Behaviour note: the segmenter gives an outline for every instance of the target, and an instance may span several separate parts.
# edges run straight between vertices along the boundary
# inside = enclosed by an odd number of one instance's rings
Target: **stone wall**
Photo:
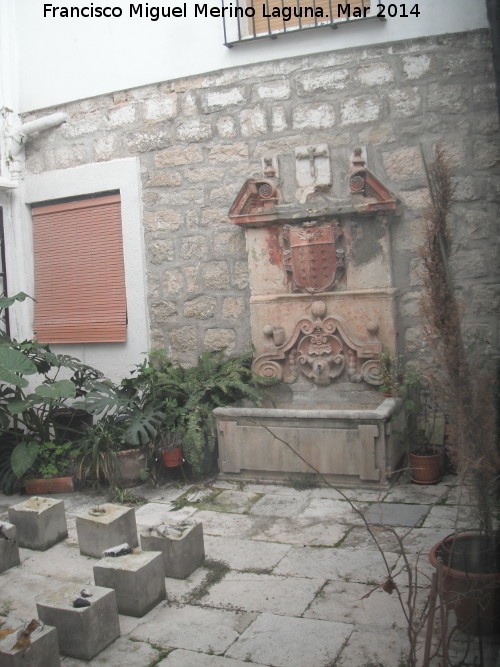
[[[480,31],[268,62],[87,99],[51,109],[69,113],[68,123],[33,140],[27,148],[27,170],[36,173],[129,156],[139,156],[142,164],[144,227],[147,252],[150,316],[154,346],[167,346],[173,358],[191,363],[202,349],[226,347],[233,352],[245,350],[250,339],[248,279],[244,232],[228,223],[228,209],[246,178],[262,171],[262,157],[278,156],[281,177],[294,175],[294,148],[303,144],[329,144],[334,180],[332,191],[339,197],[347,193],[346,175],[353,147],[366,146],[368,167],[394,192],[404,205],[401,218],[393,227],[394,280],[400,291],[399,333],[402,348],[412,357],[423,351],[419,333],[418,299],[419,289],[417,248],[421,240],[422,210],[428,200],[421,151],[430,159],[435,142],[442,142],[449,151],[457,188],[454,218],[456,245],[455,269],[461,296],[467,307],[467,321],[479,326],[484,337],[496,342],[498,291],[496,224],[500,196],[498,124],[489,35]],[[25,117],[27,121],[49,110]]]

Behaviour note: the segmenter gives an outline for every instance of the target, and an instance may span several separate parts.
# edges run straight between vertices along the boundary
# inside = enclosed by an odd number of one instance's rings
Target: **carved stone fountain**
[[[361,150],[356,148],[349,176],[349,191],[344,198],[334,198],[329,194],[332,184],[329,148],[323,145],[297,148],[295,152],[297,190],[292,202],[284,203],[275,159],[264,159],[264,177],[247,179],[228,213],[232,222],[245,228],[250,273],[252,342],[255,348],[254,371],[275,382],[267,408],[233,407],[216,409],[221,476],[257,479],[278,479],[311,470],[272,434],[289,443],[296,451],[332,481],[353,484],[386,484],[402,458],[400,401],[383,397],[378,389],[382,382],[378,353],[385,347],[396,351],[395,320],[396,289],[392,286],[390,226],[396,217],[397,200],[365,166]]]

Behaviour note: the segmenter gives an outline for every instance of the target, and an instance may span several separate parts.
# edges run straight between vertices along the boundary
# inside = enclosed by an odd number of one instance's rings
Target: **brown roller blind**
[[[39,342],[52,343],[124,342],[126,338],[126,299],[120,200],[120,196],[116,194],[80,200],[62,202],[44,206],[34,206],[32,210],[34,234],[35,300],[34,334]]]
[[[355,17],[355,8],[370,7],[370,0],[352,0],[348,2],[335,2],[327,0],[278,0],[253,0],[253,6],[255,10],[255,17],[248,19],[248,28],[251,35],[254,31],[254,20],[256,34],[269,32],[302,26],[310,26],[315,24],[315,19],[310,17],[310,9],[319,8],[323,9],[323,18],[316,18],[317,22],[348,18],[348,15],[338,11],[339,3],[344,8],[349,5],[351,18]],[[262,5],[266,7],[266,14],[272,14],[274,7],[282,10],[283,6],[292,8],[292,15],[294,8],[302,8],[302,18],[293,16],[287,21],[283,21],[283,14],[281,10],[281,17],[263,17]],[[247,0],[247,6],[252,6],[252,0]],[[316,12],[312,11],[313,17]]]

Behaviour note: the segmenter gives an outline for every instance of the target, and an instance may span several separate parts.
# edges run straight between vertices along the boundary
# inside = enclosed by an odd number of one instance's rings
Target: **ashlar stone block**
[[[145,551],[155,550],[161,552],[163,557],[164,576],[177,579],[186,579],[195,569],[201,565],[205,557],[203,530],[202,522],[185,522],[171,525],[161,524],[147,529],[140,534],[141,548]]]
[[[166,597],[165,579],[162,556],[159,551],[138,551],[121,556],[104,558],[93,568],[96,585],[115,589],[118,611],[122,614],[137,617],[142,617]]]
[[[138,547],[138,542],[135,512],[133,508],[125,507],[118,505],[107,503],[89,509],[84,513],[76,516],[76,526],[80,550],[81,554],[97,558],[101,558],[105,549],[127,542],[131,548]]]
[[[60,667],[60,661],[57,630],[53,627],[37,622],[36,619],[28,621],[8,617],[0,626],[0,632],[3,636],[0,642],[0,667]],[[22,642],[24,634],[29,636],[29,643],[24,647],[16,648],[18,641]]]
[[[20,563],[19,548],[16,537],[16,527],[12,524],[0,521],[0,573],[3,572]]]
[[[64,501],[34,496],[24,502],[9,508],[8,513],[10,522],[16,526],[17,540],[19,546],[31,549],[43,551],[66,538],[68,534],[65,514]]]
[[[87,586],[85,592],[90,606],[74,607],[73,602],[78,598],[82,597],[80,584],[68,584],[45,598],[37,600],[37,609],[39,617],[43,622],[56,628],[59,641],[59,650],[61,654],[83,660],[90,660],[120,636],[120,630],[115,591],[111,589],[97,586]]]

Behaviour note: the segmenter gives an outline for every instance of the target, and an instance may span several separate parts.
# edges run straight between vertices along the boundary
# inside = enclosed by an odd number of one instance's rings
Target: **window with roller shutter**
[[[76,343],[125,342],[127,322],[125,280],[120,199],[119,193],[107,193],[83,198],[32,205],[34,249],[35,297],[34,335],[40,343]]]

